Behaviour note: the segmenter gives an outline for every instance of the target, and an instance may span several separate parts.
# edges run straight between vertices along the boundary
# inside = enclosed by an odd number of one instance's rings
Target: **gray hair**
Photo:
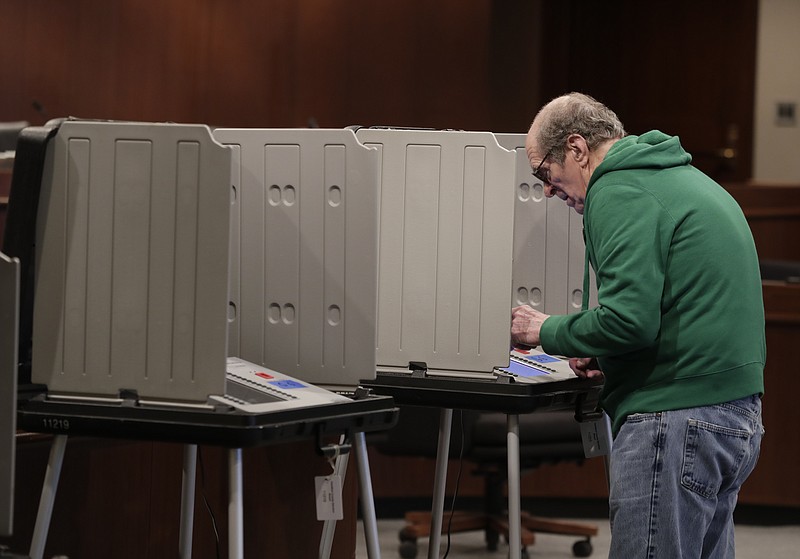
[[[534,120],[539,126],[536,136],[536,141],[542,155],[549,152],[552,159],[563,164],[566,150],[565,145],[568,135],[575,133],[579,134],[585,139],[591,151],[607,140],[623,138],[626,134],[623,125],[615,113],[603,104],[588,95],[572,92],[551,101],[541,109]]]

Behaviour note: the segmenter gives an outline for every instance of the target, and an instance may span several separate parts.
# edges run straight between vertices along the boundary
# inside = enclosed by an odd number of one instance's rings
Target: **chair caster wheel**
[[[402,559],[413,559],[417,558],[418,548],[416,540],[408,540],[408,539],[401,542],[399,546],[399,554]]]
[[[413,536],[407,534],[406,529],[404,528],[400,530],[398,535],[401,542],[416,542],[417,538]]]
[[[593,547],[590,540],[586,539],[587,540],[580,540],[574,543],[572,549],[574,557],[589,557],[593,551]]]
[[[522,548],[521,551],[520,555],[520,559],[530,559],[530,556],[528,551],[527,548]],[[510,555],[510,551],[509,554],[509,559],[513,559]]]

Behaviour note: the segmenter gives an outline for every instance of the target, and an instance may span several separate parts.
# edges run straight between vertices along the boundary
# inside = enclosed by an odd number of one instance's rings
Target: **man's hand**
[[[569,362],[570,367],[578,377],[591,379],[596,378],[601,378],[603,374],[599,366],[598,361],[594,358],[570,358]]]
[[[527,305],[512,308],[511,338],[513,344],[517,346],[534,347],[540,345],[540,331],[542,323],[550,316],[540,312]]]

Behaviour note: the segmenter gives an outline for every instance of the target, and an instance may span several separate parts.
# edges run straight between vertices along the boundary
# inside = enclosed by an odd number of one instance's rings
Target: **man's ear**
[[[567,156],[575,159],[577,163],[581,164],[588,163],[589,157],[589,149],[585,139],[580,134],[574,133],[567,138],[567,149],[568,151]]]

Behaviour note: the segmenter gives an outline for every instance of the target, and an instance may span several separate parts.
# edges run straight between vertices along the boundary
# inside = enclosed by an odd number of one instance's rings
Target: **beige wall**
[[[800,183],[800,0],[760,0],[760,11],[758,29],[758,46],[756,66],[755,125],[753,164],[753,179],[763,181]],[[780,102],[792,102],[796,104],[796,123],[793,127],[776,125],[776,105]]]

